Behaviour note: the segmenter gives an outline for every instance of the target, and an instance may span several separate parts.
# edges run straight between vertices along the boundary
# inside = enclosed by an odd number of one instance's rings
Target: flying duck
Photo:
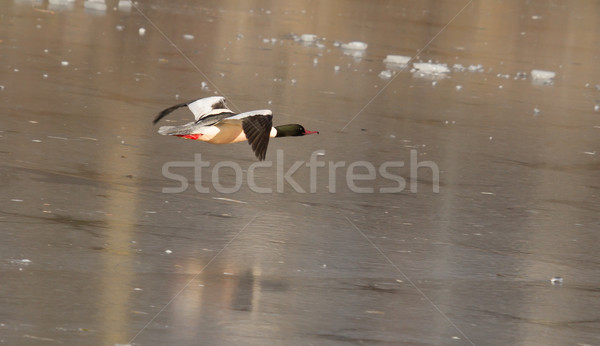
[[[154,120],[154,124],[167,115],[179,108],[187,106],[194,115],[196,121],[178,126],[163,126],[159,128],[158,133],[164,135],[170,135],[188,139],[203,141],[214,144],[224,144],[248,141],[257,158],[261,161],[265,159],[268,144],[270,137],[301,136],[320,132],[316,131],[306,131],[302,125],[296,124],[290,124],[272,127],[272,110],[258,110],[236,114],[225,105],[225,98],[220,96],[213,96],[175,105],[161,111]]]

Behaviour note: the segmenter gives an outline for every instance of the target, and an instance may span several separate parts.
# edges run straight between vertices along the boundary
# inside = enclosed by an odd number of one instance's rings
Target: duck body
[[[195,121],[179,126],[163,126],[159,128],[158,133],[164,135],[170,135],[188,139],[203,141],[213,144],[227,144],[248,141],[259,160],[264,160],[270,137],[300,136],[319,132],[315,131],[306,131],[301,125],[293,124],[272,127],[272,110],[258,110],[236,114],[225,105],[225,98],[220,96],[213,96],[186,103],[175,105],[160,112],[155,119],[155,123],[178,108],[187,106],[195,116]]]

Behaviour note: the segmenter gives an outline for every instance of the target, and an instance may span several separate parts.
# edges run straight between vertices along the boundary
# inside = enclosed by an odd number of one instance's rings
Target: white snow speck
[[[341,44],[341,48],[343,49],[360,50],[366,50],[368,46],[368,44],[364,42],[358,41],[352,41],[352,42]]]
[[[539,114],[541,111],[538,107],[534,107],[534,110],[533,111],[535,115]]]
[[[600,111],[600,105],[598,104],[597,103],[594,107],[594,109],[596,112]]]
[[[462,90],[462,86],[460,85],[456,85],[456,87],[455,87],[457,91],[458,91]]]
[[[166,252],[164,253],[170,254],[174,251],[168,249],[164,251]]]
[[[336,65],[335,67],[334,65],[334,70],[335,72],[339,72],[340,70],[340,66]]]
[[[542,16],[538,15],[533,15],[532,14],[531,19],[535,20],[539,20],[542,19]]]
[[[464,71],[466,69],[462,64],[458,64],[458,63],[452,66],[453,69],[460,72]]]
[[[480,64],[476,65],[469,65],[467,68],[468,71],[471,72],[483,72],[484,70],[483,66]]]
[[[413,63],[413,67],[417,70],[423,73],[432,74],[439,74],[446,73],[450,72],[450,71],[447,66],[448,65],[443,64],[427,63]]]
[[[146,32],[146,29],[144,27],[140,27],[138,30],[138,34],[141,36],[144,36]]]
[[[317,41],[318,38],[317,35],[313,34],[302,34],[299,39],[304,42],[313,42]]]
[[[100,11],[102,12],[107,10],[107,6],[105,2],[103,1],[84,1],[84,8],[90,10],[96,11]]]
[[[194,35],[190,34],[184,34],[183,37],[185,40],[192,40],[194,39]]]
[[[382,61],[386,64],[397,65],[404,66],[408,64],[410,62],[411,58],[407,56],[397,55],[387,55],[385,59]]]
[[[61,66],[69,66],[69,62],[67,61],[61,61]]]
[[[133,5],[131,0],[119,0],[118,5],[118,9],[122,11],[130,11]]]
[[[554,285],[558,285],[562,284],[564,280],[562,279],[564,278],[560,277],[556,276],[558,277],[554,277],[550,279],[550,282]]]
[[[124,30],[124,26],[122,25],[116,25],[115,28],[117,31],[122,31]]]
[[[383,79],[390,79],[392,76],[392,71],[388,70],[384,70],[380,72],[378,76]]]
[[[531,72],[531,76],[533,80],[548,80],[553,79],[556,75],[556,73],[552,71],[542,70],[533,69]]]

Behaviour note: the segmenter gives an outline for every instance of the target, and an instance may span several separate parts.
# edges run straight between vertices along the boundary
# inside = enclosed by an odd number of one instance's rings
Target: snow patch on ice
[[[366,50],[368,46],[368,44],[364,42],[358,41],[352,41],[352,42],[340,44],[342,49],[355,50]]]
[[[383,79],[388,79],[392,78],[393,74],[392,71],[388,70],[384,70],[380,72],[378,76]]]
[[[556,75],[556,73],[552,71],[544,70],[532,69],[531,74],[532,79],[536,80],[544,80],[553,79]]]
[[[318,40],[318,36],[314,34],[302,34],[299,38],[300,41],[307,42],[315,42]]]
[[[449,73],[450,71],[446,64],[440,64],[430,63],[424,62],[426,63],[413,63],[413,67],[420,72],[427,74],[440,74]]]
[[[404,67],[410,62],[411,58],[411,57],[399,55],[387,55],[385,59],[382,61],[387,65],[395,65],[400,67]]]

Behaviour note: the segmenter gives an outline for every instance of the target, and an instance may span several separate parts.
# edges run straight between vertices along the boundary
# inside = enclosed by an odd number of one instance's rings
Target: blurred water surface
[[[0,335],[0,344],[148,344],[488,344],[600,344],[600,268],[597,249],[600,224],[600,135],[599,4],[593,1],[564,2],[483,0],[479,1],[168,1],[1,1],[0,5]],[[151,121],[158,111],[176,103],[217,94],[227,97],[232,110],[273,109],[275,124],[299,123],[321,135],[271,140],[265,166],[255,168],[254,183],[273,192],[257,193],[249,186],[247,172],[256,159],[246,143],[219,146],[158,135]],[[430,75],[383,63],[387,55],[417,56],[415,60],[448,65],[450,73]],[[162,193],[181,184],[162,173],[167,162],[193,162],[197,154],[211,164],[196,175],[191,167],[172,169],[190,184],[181,194]],[[239,175],[226,167],[215,171],[215,165],[228,160],[243,169],[241,188],[233,193],[219,193],[219,188],[236,186]],[[401,188],[400,183],[381,174],[380,167],[390,161],[404,163],[387,169],[407,184],[401,192],[380,194],[382,188]],[[557,72],[553,81],[534,81],[529,74],[533,68]],[[367,42],[365,51],[343,50],[339,43]],[[439,193],[433,169],[413,165],[429,161],[439,168]],[[312,173],[306,165],[312,156],[326,165]],[[291,176],[296,186],[281,178],[298,161],[303,162]],[[191,116],[183,110],[166,119],[181,123]],[[376,168],[373,176],[363,164],[351,172],[348,167],[359,160]],[[317,42],[300,42],[301,34],[316,34]],[[349,186],[347,172],[364,175]],[[563,284],[551,284],[552,277],[563,277]],[[392,78],[379,76],[388,69]]]

